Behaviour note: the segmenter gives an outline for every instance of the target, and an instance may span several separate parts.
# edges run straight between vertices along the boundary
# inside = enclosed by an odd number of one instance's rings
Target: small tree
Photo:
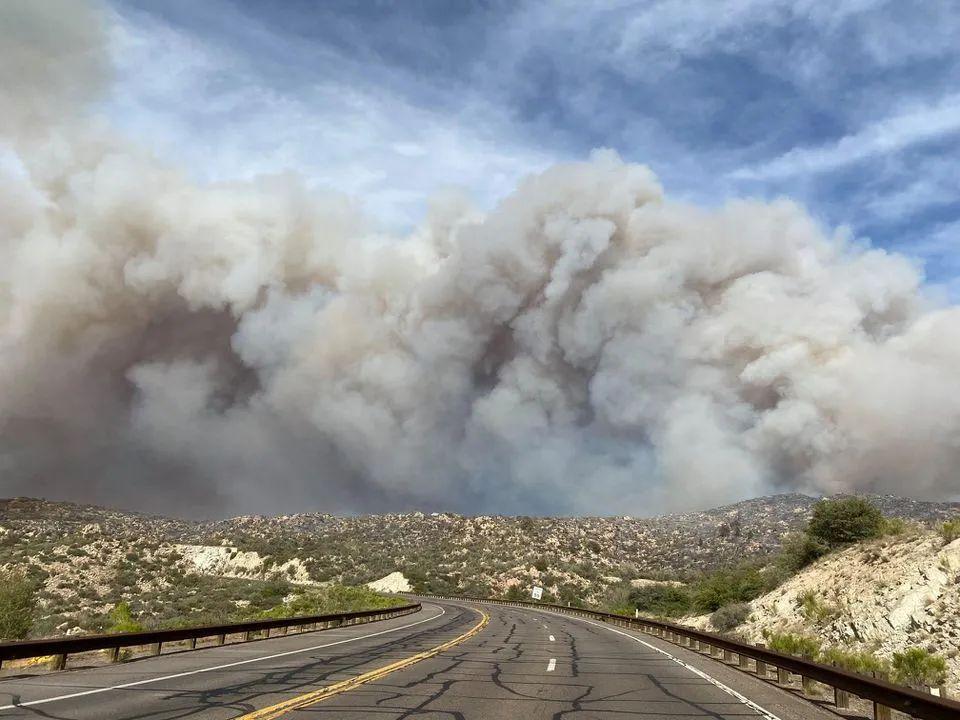
[[[144,630],[143,625],[134,619],[130,605],[126,602],[119,602],[113,609],[110,614],[111,624],[107,631],[113,633],[136,632]]]
[[[807,532],[811,538],[832,547],[878,537],[883,533],[884,519],[882,513],[874,504],[863,498],[857,497],[847,497],[835,500],[822,500],[815,504]]]
[[[37,605],[35,587],[24,576],[13,574],[0,574],[0,639],[16,640],[25,638],[32,628]]]

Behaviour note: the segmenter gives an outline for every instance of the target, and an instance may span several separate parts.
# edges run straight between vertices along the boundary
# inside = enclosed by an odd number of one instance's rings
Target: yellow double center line
[[[317,690],[290,699],[269,707],[263,708],[241,716],[235,720],[272,720],[292,711],[303,708],[366,683],[379,679],[393,672],[410,666],[420,661],[434,656],[468,639],[481,631],[490,618],[483,610],[475,609],[481,616],[481,620],[467,632],[438,646],[371,671]]]

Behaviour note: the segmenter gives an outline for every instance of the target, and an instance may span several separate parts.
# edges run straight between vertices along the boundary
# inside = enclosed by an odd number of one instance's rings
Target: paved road
[[[281,716],[292,720],[383,718],[494,720],[510,718],[711,718],[717,719],[772,717],[787,720],[834,717],[802,700],[707,658],[645,636],[590,621],[526,609],[482,605],[490,620],[476,635],[433,656]],[[426,600],[420,613],[378,623],[161,656],[113,666],[73,670],[58,674],[0,679],[0,718],[53,718],[65,720],[170,720],[174,718],[224,719],[241,717],[415,656],[459,637],[478,624],[480,606]],[[749,697],[755,706],[744,702],[736,693]]]

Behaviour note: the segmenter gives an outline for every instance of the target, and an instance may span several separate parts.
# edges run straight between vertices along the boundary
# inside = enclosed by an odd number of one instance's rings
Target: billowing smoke
[[[956,496],[960,451],[960,311],[926,306],[917,270],[905,259],[824,234],[802,209],[789,202],[735,202],[711,211],[668,200],[650,171],[606,151],[530,178],[485,217],[453,201],[438,201],[420,230],[407,237],[378,237],[346,198],[317,194],[295,177],[269,177],[252,183],[197,186],[85,114],[86,103],[106,82],[101,17],[74,4],[21,0],[0,7],[0,488],[3,494],[47,495],[198,514],[309,509],[360,510],[419,507],[468,511],[641,513],[712,504],[784,489],[889,491],[925,497]]]

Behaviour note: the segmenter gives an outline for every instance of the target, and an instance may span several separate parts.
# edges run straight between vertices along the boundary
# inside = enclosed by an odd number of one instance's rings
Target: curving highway
[[[322,719],[400,718],[481,720],[559,718],[776,718],[837,718],[805,700],[706,657],[646,636],[593,621],[529,609],[424,599],[422,612],[388,621],[153,657],[122,664],[0,679],[0,718],[55,718],[59,720],[170,720],[177,718],[268,720],[273,718]]]

